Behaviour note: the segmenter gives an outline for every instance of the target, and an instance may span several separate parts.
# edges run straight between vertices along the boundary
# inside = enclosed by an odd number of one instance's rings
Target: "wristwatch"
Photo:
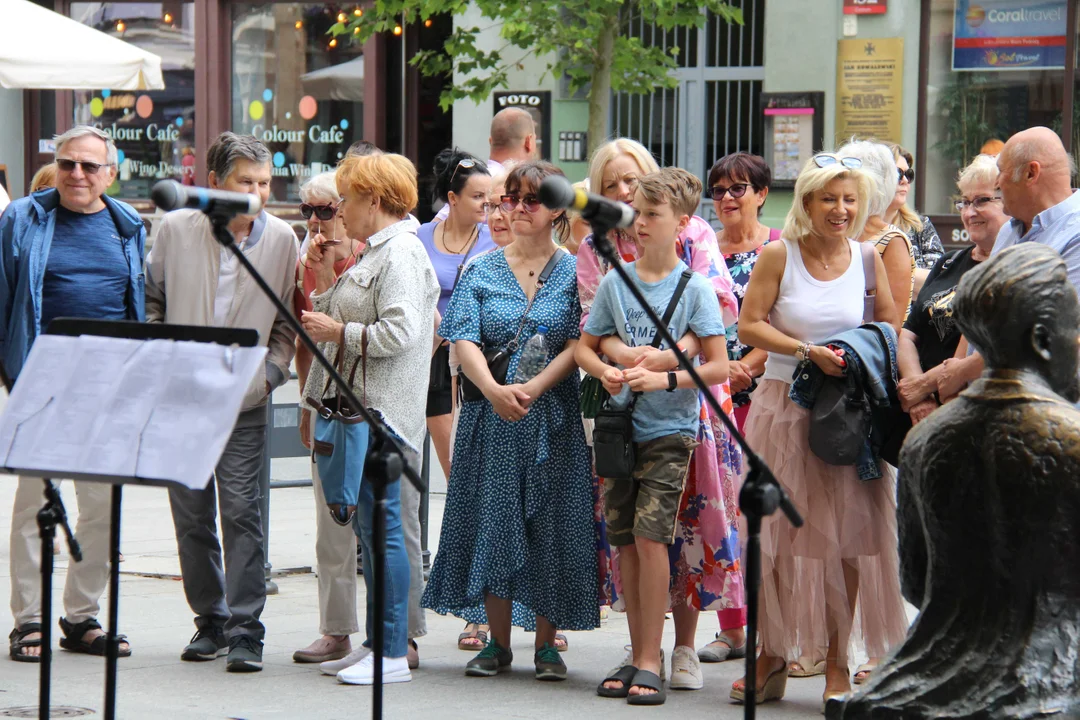
[[[676,373],[672,371],[667,372],[668,384],[667,392],[671,392],[677,389],[677,380]]]

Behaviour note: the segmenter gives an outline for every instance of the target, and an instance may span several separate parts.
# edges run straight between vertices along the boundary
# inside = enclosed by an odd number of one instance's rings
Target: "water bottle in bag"
[[[534,335],[529,338],[525,344],[517,366],[513,383],[518,384],[523,384],[534,378],[546,367],[548,360],[548,353],[545,335],[547,331],[546,326],[540,325]]]

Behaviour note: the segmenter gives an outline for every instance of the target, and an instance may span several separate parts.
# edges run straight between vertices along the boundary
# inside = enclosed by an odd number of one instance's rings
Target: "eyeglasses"
[[[57,159],[56,162],[59,169],[65,172],[73,172],[76,166],[81,166],[83,172],[89,175],[94,175],[103,167],[108,166],[105,164],[67,159]]]
[[[898,182],[903,182],[905,178],[910,183],[914,182],[915,176],[915,172],[914,168],[908,168],[907,170],[903,170],[898,167],[897,169],[898,173]]]
[[[312,205],[304,203],[299,206],[301,215],[305,220],[310,219],[313,214],[319,221],[329,221],[333,219],[337,213],[338,208],[333,205]]]
[[[537,212],[541,208],[542,204],[536,195],[527,195],[522,198],[516,195],[510,194],[501,196],[501,200],[500,207],[504,212],[509,213],[515,210],[520,203],[526,212],[532,214]]]
[[[465,158],[459,161],[450,179],[450,185],[452,186],[458,170],[462,168],[470,169],[476,166],[476,160],[469,158]]]
[[[498,203],[486,202],[482,204],[482,208],[485,213],[489,213],[500,207]]]
[[[971,206],[974,206],[975,210],[980,211],[984,209],[992,202],[1001,200],[1000,196],[981,196],[971,200],[961,199],[953,203],[958,212],[962,212]]]
[[[717,185],[708,189],[707,196],[714,200],[721,201],[725,194],[730,194],[732,199],[738,199],[744,196],[750,185],[746,183],[737,183],[727,187]]]
[[[852,157],[841,157],[837,155],[829,153],[821,153],[813,157],[815,164],[820,168],[824,168],[838,163],[849,169],[857,169],[861,168],[863,164],[860,159]]]

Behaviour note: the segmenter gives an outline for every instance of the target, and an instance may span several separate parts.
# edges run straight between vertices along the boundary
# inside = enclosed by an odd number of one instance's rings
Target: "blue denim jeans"
[[[385,601],[383,655],[389,658],[405,657],[408,649],[408,609],[410,578],[410,567],[405,545],[401,514],[401,483],[409,481],[403,477],[398,481],[391,483],[386,490],[386,521],[385,586],[382,591]],[[371,646],[374,617],[374,564],[378,558],[373,547],[373,521],[374,501],[373,482],[366,476],[360,487],[354,529],[358,529],[364,560],[364,579],[366,590],[366,646]]]

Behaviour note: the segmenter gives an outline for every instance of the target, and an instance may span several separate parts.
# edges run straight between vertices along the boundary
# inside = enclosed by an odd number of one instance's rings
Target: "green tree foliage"
[[[392,31],[399,23],[416,24],[442,13],[461,18],[471,6],[476,8],[489,26],[456,27],[440,49],[420,52],[409,61],[425,76],[456,74],[456,82],[446,84],[439,101],[444,111],[458,99],[486,100],[494,90],[506,87],[509,71],[522,68],[526,59],[536,57],[549,58],[545,72],[568,79],[571,94],[586,87],[589,101],[589,130],[590,150],[605,138],[611,91],[644,94],[677,85],[672,73],[678,49],[648,46],[627,31],[631,15],[665,30],[703,27],[709,12],[729,22],[743,24],[742,11],[721,0],[633,0],[526,0],[377,0],[373,6],[330,29],[334,35],[348,35],[362,43],[376,33]],[[489,51],[477,43],[482,32],[497,27],[501,45]]]

